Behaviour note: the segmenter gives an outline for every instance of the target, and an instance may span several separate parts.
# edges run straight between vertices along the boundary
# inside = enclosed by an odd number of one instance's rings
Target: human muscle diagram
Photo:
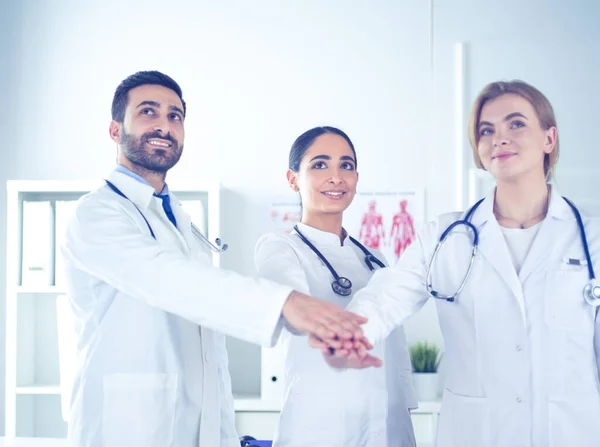
[[[381,193],[358,193],[353,202],[344,215],[344,228],[366,246],[381,251],[391,265],[395,264],[402,254],[412,243],[416,238],[417,225],[423,222],[424,207],[421,195],[416,192],[383,192]]]
[[[362,220],[358,238],[366,246],[379,250],[385,239],[385,233],[382,215],[377,212],[376,208],[377,202],[374,200],[370,202],[368,211],[364,213]]]
[[[402,253],[407,249],[414,239],[416,232],[415,232],[413,216],[406,210],[408,201],[404,199],[400,201],[400,211],[393,216],[393,220],[390,232],[389,240],[394,249],[395,261],[397,261]]]

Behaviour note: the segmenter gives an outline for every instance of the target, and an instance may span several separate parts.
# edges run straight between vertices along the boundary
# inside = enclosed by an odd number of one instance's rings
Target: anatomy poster
[[[264,212],[264,220],[265,218],[264,229],[265,232],[275,232],[284,231],[288,232],[292,230],[294,225],[300,221],[301,217],[301,211],[299,201],[297,194],[274,196],[266,202],[266,206]]]
[[[423,223],[424,217],[424,202],[422,193],[412,191],[408,192],[382,192],[358,193],[344,215],[344,226],[348,233],[366,246],[378,250],[383,253],[390,265],[394,265],[402,254],[415,239],[417,231]]]

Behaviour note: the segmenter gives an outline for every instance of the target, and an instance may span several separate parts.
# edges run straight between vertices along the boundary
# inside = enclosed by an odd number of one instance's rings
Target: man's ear
[[[119,121],[112,120],[109,127],[109,133],[112,140],[117,144],[121,144],[122,123],[118,122]]]

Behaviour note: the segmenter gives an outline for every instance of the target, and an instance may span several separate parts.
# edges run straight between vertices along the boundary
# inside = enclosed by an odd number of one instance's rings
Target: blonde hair
[[[478,151],[478,145],[480,137],[478,127],[483,106],[489,101],[497,98],[506,94],[515,94],[524,98],[533,106],[541,126],[545,131],[553,127],[557,127],[556,118],[550,100],[537,89],[529,84],[519,80],[507,81],[509,82],[502,81],[494,82],[487,85],[480,93],[474,102],[469,120],[468,131],[469,140],[473,151],[474,160],[475,164],[478,168],[485,169],[479,156]],[[554,174],[554,169],[558,159],[559,153],[559,141],[557,132],[555,146],[551,153],[545,154],[544,161],[544,172],[546,180],[550,180]]]

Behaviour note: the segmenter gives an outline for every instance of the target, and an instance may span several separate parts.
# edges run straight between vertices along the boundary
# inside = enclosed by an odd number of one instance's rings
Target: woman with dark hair
[[[415,445],[409,409],[417,406],[413,393],[411,369],[403,328],[398,328],[384,341],[375,346],[369,354],[385,358],[384,368],[363,368],[371,364],[372,357],[354,358],[354,364],[363,367],[359,370],[336,370],[324,363],[319,351],[310,348],[306,339],[284,330],[280,341],[285,352],[285,395],[274,447],[314,446],[341,447],[402,447]],[[379,252],[367,248],[348,235],[342,226],[343,213],[353,200],[358,179],[356,151],[349,137],[341,130],[331,127],[317,127],[302,134],[291,147],[287,177],[290,187],[300,195],[302,206],[302,219],[292,233],[266,234],[257,243],[255,258],[260,276],[285,284],[343,307],[347,306],[354,292],[365,285],[375,270],[385,267],[385,260]]]

